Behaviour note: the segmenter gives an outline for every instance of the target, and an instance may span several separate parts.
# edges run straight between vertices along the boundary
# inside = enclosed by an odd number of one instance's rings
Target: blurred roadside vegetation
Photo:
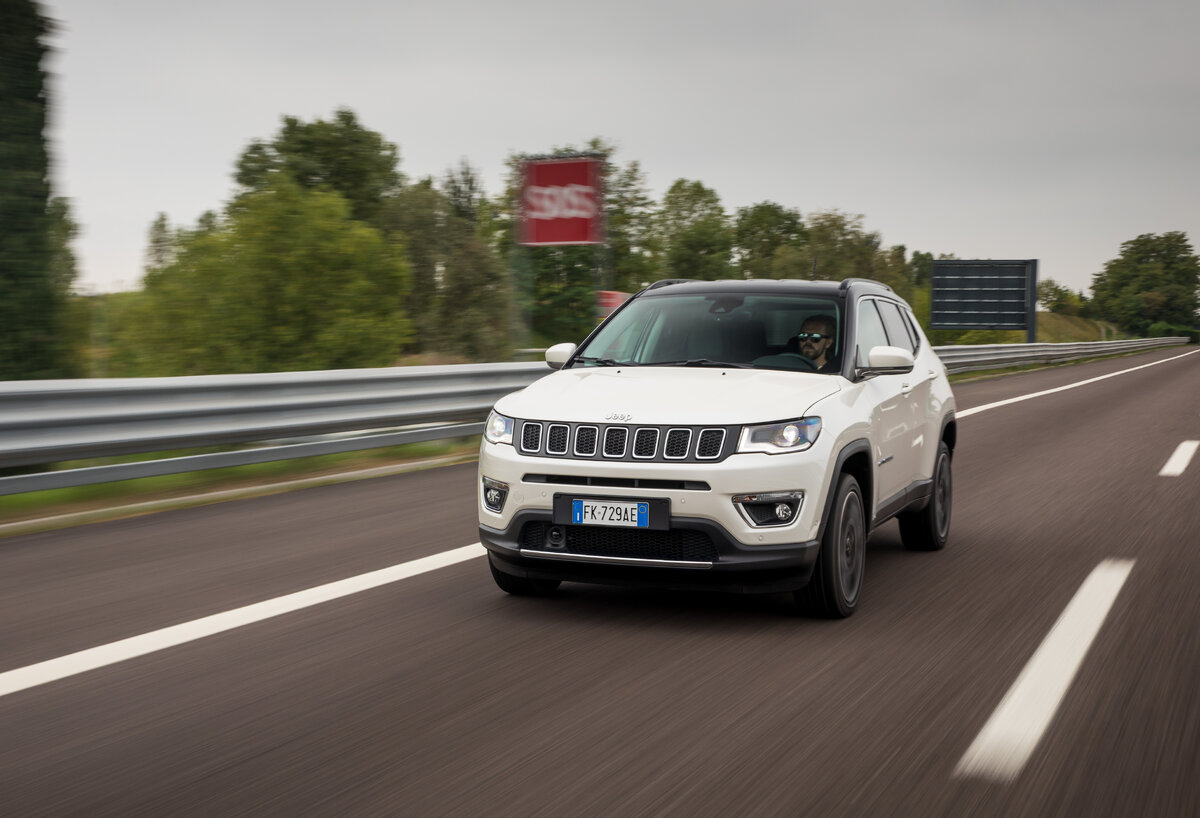
[[[418,363],[511,360],[516,350],[582,339],[597,322],[596,290],[634,292],[658,278],[876,278],[907,299],[928,329],[931,262],[952,255],[886,244],[861,216],[835,210],[807,212],[769,200],[728,212],[716,191],[697,180],[678,179],[656,201],[639,161],[616,162],[617,147],[601,139],[541,151],[545,155],[597,154],[603,157],[606,246],[523,248],[514,243],[522,155],[509,155],[505,189],[490,196],[466,158],[438,178],[408,179],[401,171],[401,149],[346,108],[308,122],[285,115],[276,134],[249,140],[231,169],[236,191],[190,226],[174,225],[162,213],[149,225],[145,261],[137,291],[98,295],[78,293],[72,241],[78,232],[67,199],[52,196],[44,134],[48,100],[42,63],[52,29],[34,0],[9,0],[0,19],[0,153],[7,163],[0,177],[0,380],[61,377],[161,376],[348,368]],[[1186,334],[1196,341],[1200,264],[1184,232],[1134,237],[1094,276],[1090,295],[1069,290],[1050,278],[1039,283],[1038,300],[1054,321],[1040,320],[1039,341]],[[937,345],[1023,342],[1024,332],[938,330],[928,333]]]

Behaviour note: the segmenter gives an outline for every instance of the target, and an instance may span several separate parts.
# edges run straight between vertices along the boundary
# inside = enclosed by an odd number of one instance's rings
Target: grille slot
[[[668,459],[682,459],[686,458],[690,447],[691,435],[691,429],[672,429],[667,432],[666,442],[664,450],[664,457]]]
[[[569,427],[564,424],[552,424],[548,426],[547,435],[546,450],[548,454],[561,455],[566,454],[568,448],[569,438]]]
[[[719,457],[725,440],[725,429],[705,429],[700,432],[696,455],[698,459],[715,459]]]
[[[650,459],[654,457],[657,449],[659,434],[659,430],[654,428],[641,428],[636,431],[634,438],[634,449],[633,454],[634,458],[643,459]]]
[[[565,526],[565,552],[586,555],[681,561],[695,561],[714,562],[718,559],[716,548],[711,538],[704,532],[692,529],[648,530],[579,526]],[[550,524],[542,522],[529,522],[523,527],[521,535],[522,548],[539,550],[547,547],[547,534]]]
[[[525,422],[522,427],[521,447],[523,451],[531,452],[535,452],[540,448],[541,442],[542,424],[534,422]]]
[[[576,441],[574,453],[578,456],[585,456],[590,457],[595,455],[597,446],[598,434],[598,429],[594,426],[581,426],[577,428],[576,437]]]
[[[628,429],[623,427],[608,427],[605,432],[603,453],[605,457],[619,458],[624,456],[626,448],[628,436]]]

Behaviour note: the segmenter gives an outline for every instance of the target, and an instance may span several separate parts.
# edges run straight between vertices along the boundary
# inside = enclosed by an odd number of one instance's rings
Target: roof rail
[[[689,283],[695,281],[694,279],[686,279],[680,278],[678,279],[666,279],[657,281],[649,285],[646,289],[650,290],[681,283]]]
[[[866,278],[852,277],[841,280],[839,289],[844,290],[853,284],[869,284],[878,286],[890,292],[894,290],[888,285],[879,281]]]

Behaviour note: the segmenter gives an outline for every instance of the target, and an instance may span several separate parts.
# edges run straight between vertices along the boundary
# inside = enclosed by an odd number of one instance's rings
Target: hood
[[[592,367],[562,370],[548,375],[520,391],[501,398],[496,404],[496,411],[519,419],[597,423],[724,425],[767,422],[803,416],[815,402],[840,391],[841,378],[835,375],[763,370],[669,367]]]

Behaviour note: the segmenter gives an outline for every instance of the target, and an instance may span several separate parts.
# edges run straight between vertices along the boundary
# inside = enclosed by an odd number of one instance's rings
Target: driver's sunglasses
[[[810,339],[818,342],[829,337],[827,334],[808,332],[799,332],[796,337],[800,340]]]

